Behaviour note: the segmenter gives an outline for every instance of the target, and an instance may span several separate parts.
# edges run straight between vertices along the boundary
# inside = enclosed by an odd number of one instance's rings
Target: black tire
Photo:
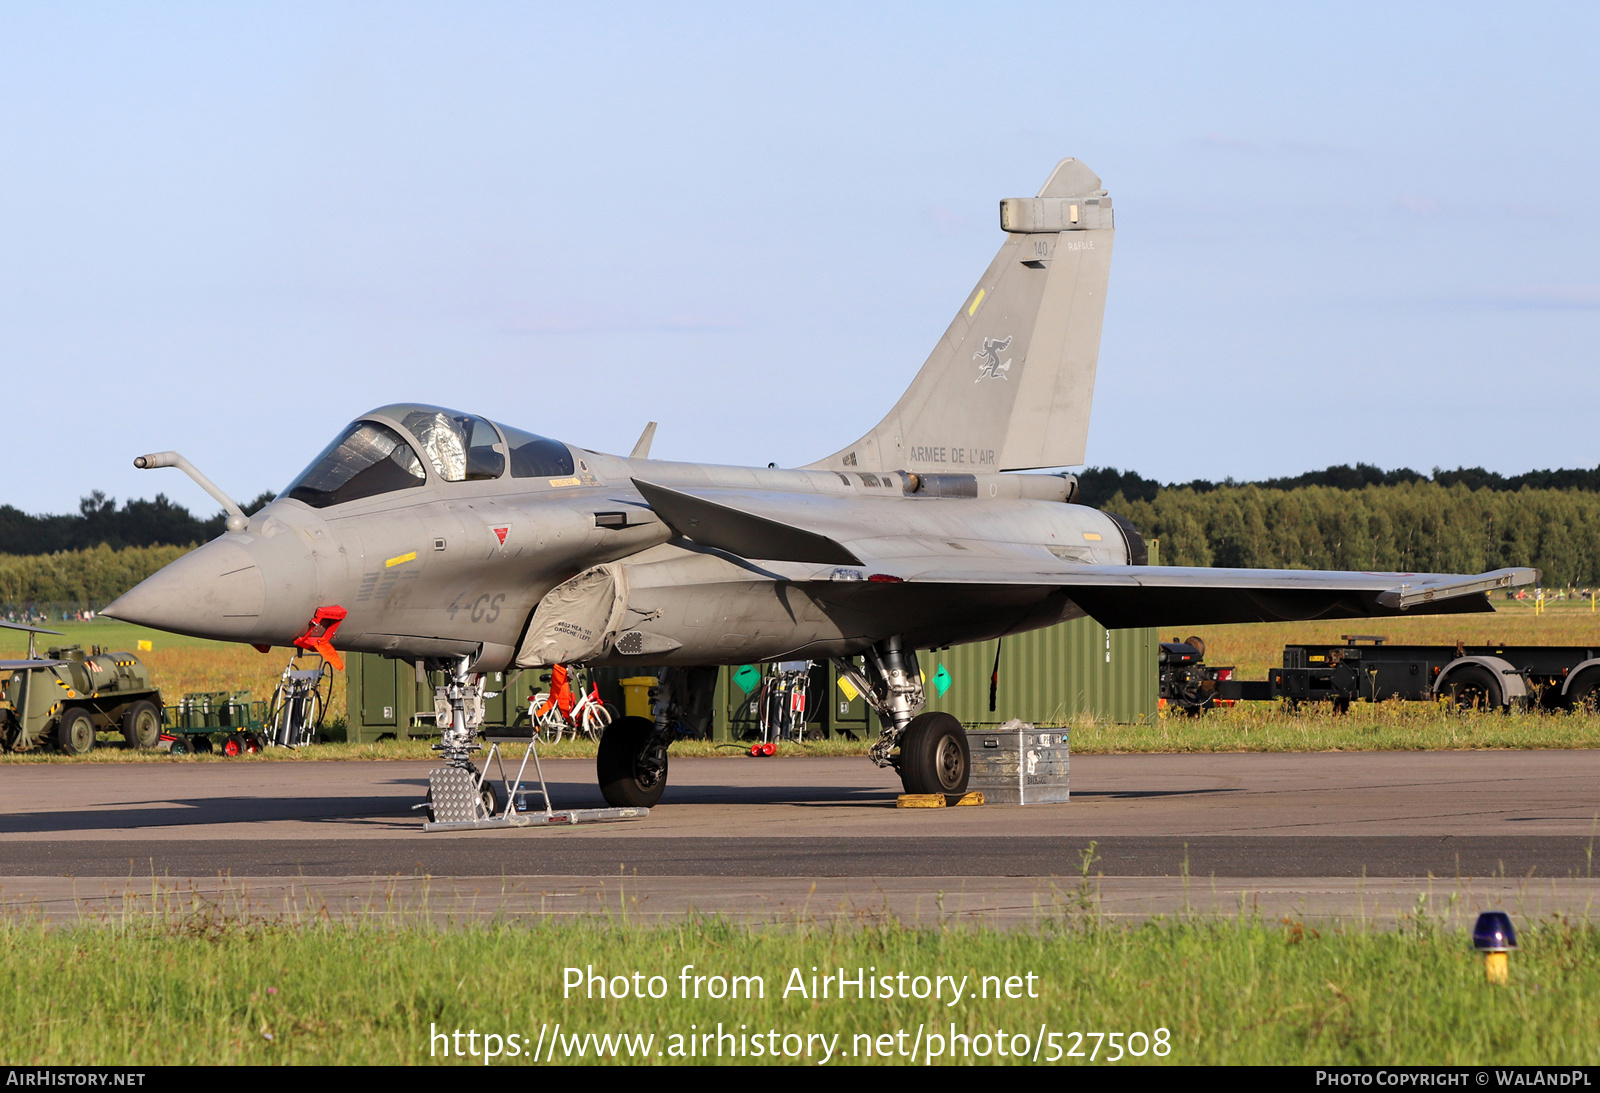
[[[122,720],[122,731],[127,747],[141,750],[154,748],[159,744],[161,733],[161,714],[155,704],[146,700],[140,700],[132,705],[125,713]]]
[[[214,750],[214,743],[209,734],[200,734],[186,737],[190,746],[190,750],[196,754],[211,754]]]
[[[1600,713],[1600,671],[1591,669],[1585,672],[1577,679],[1564,697],[1564,704],[1570,712],[1591,715]]]
[[[85,754],[93,750],[95,743],[95,730],[92,718],[88,710],[78,707],[69,707],[61,711],[57,729],[57,740],[61,750],[68,755]]]
[[[193,749],[187,737],[180,734],[176,734],[171,742],[169,749],[169,753],[175,755],[186,755],[192,753]]]
[[[1494,710],[1503,709],[1505,705],[1502,685],[1488,669],[1480,665],[1468,664],[1450,673],[1443,692],[1450,695],[1458,709]]]
[[[661,799],[667,780],[667,758],[665,745],[658,745],[659,754],[652,757],[660,766],[645,766],[644,761],[654,730],[654,722],[646,717],[623,717],[606,727],[601,737],[597,757],[597,776],[604,799],[613,807],[654,807]]]
[[[926,712],[911,721],[900,741],[899,768],[905,792],[915,794],[961,794],[966,792],[971,768],[971,759],[965,729],[953,715],[940,712]]]
[[[480,787],[480,798],[488,817],[492,818],[499,815],[501,804],[496,787],[486,779]]]

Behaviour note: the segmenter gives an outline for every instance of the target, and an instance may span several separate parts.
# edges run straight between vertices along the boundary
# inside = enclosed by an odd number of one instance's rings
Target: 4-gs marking
[[[499,619],[503,604],[507,597],[507,593],[483,593],[472,599],[470,590],[457,596],[447,609],[447,617],[454,622],[459,612],[469,612],[469,619],[475,623],[495,623]]]

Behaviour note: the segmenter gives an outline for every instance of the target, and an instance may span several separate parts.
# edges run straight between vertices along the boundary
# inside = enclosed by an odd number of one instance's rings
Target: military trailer
[[[132,653],[71,645],[49,648],[45,657],[0,663],[0,671],[10,671],[0,706],[0,741],[8,750],[25,751],[53,744],[68,754],[83,754],[95,748],[97,731],[120,732],[129,748],[154,748],[161,742],[162,698],[143,663]]]
[[[1236,679],[1233,668],[1203,664],[1204,643],[1193,637],[1184,642],[1161,643],[1160,696],[1175,708],[1193,715],[1218,704],[1243,700],[1281,701],[1291,706],[1309,702],[1328,702],[1342,712],[1354,701],[1449,701],[1460,707],[1489,709],[1536,708],[1593,712],[1600,704],[1600,647],[1477,645],[1393,645],[1378,635],[1342,635],[1343,644],[1285,645],[1282,668],[1271,669],[1265,682]]]

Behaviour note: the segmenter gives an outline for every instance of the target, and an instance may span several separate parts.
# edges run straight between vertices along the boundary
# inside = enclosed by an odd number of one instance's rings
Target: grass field
[[[485,1032],[498,1037],[499,1063],[524,1066],[543,1035],[540,1062],[591,1061],[607,1052],[588,1035],[652,1037],[609,1046],[618,1061],[671,1062],[689,1053],[690,1035],[726,1031],[723,1062],[770,1062],[768,1043],[815,1065],[831,1040],[833,1062],[927,1063],[1008,1063],[1037,1061],[1146,1063],[1404,1064],[1600,1064],[1600,930],[1590,923],[1523,923],[1509,986],[1491,986],[1462,932],[1431,916],[1425,904],[1397,930],[1241,919],[1157,921],[1134,927],[1106,925],[1070,897],[1034,930],[908,929],[876,922],[757,930],[710,919],[660,927],[630,923],[624,913],[583,922],[538,921],[445,929],[399,923],[256,925],[228,920],[201,906],[131,923],[50,929],[24,923],[0,924],[0,995],[13,1017],[0,1026],[0,1058],[22,1064],[480,1063]],[[812,997],[812,978],[842,969],[889,977],[895,995],[923,989],[914,976],[967,978],[963,1000],[904,997]],[[660,999],[563,997],[568,965],[637,980]],[[761,976],[760,997],[712,999],[716,977]],[[706,978],[700,999],[684,998],[683,966]],[[998,1030],[1006,1030],[1005,1058],[994,1052]],[[997,997],[1013,975],[1015,997]]]
[[[1426,703],[1355,704],[1342,716],[1322,704],[1291,714],[1265,703],[1249,703],[1196,718],[1165,716],[1149,724],[1123,725],[1086,718],[1072,724],[1072,749],[1080,754],[1191,751],[1297,751],[1494,748],[1600,748],[1600,717],[1558,713],[1464,714]],[[1584,606],[1557,604],[1537,616],[1530,605],[1503,602],[1494,615],[1423,617],[1360,623],[1343,622],[1216,626],[1195,630],[1208,642],[1207,663],[1237,665],[1242,678],[1262,679],[1268,667],[1281,664],[1281,648],[1287,641],[1334,641],[1347,633],[1378,633],[1397,643],[1491,642],[1580,645],[1592,643],[1600,653],[1600,617]],[[134,650],[140,638],[152,642],[153,650],[139,653],[168,697],[192,691],[250,689],[259,699],[269,697],[289,654],[280,648],[264,655],[247,646],[179,637],[110,620],[60,624],[65,636],[47,640]],[[182,762],[299,761],[346,758],[427,758],[432,754],[424,741],[389,742],[359,745],[332,744],[298,751],[272,750],[250,759],[129,753],[113,745],[80,758],[46,752],[0,756],[3,762]],[[782,755],[863,755],[868,742],[836,741],[783,746]],[[740,755],[740,748],[695,741],[674,743],[674,756]],[[566,741],[541,751],[550,757],[594,756],[594,743]],[[19,656],[26,648],[25,636],[0,630],[0,655]],[[337,674],[332,710],[335,717],[343,715],[344,679]]]

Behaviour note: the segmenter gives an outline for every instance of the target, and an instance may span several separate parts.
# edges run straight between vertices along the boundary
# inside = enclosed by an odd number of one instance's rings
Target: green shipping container
[[[1154,718],[1157,708],[1157,633],[1152,629],[1107,630],[1090,619],[1079,619],[1003,639],[919,654],[927,681],[928,709],[949,712],[967,726],[998,724],[1014,718],[1040,725],[1059,726],[1085,715],[1124,724]],[[935,678],[942,666],[951,681],[943,696],[936,695]],[[995,671],[998,648],[998,676],[991,708],[991,674]]]

